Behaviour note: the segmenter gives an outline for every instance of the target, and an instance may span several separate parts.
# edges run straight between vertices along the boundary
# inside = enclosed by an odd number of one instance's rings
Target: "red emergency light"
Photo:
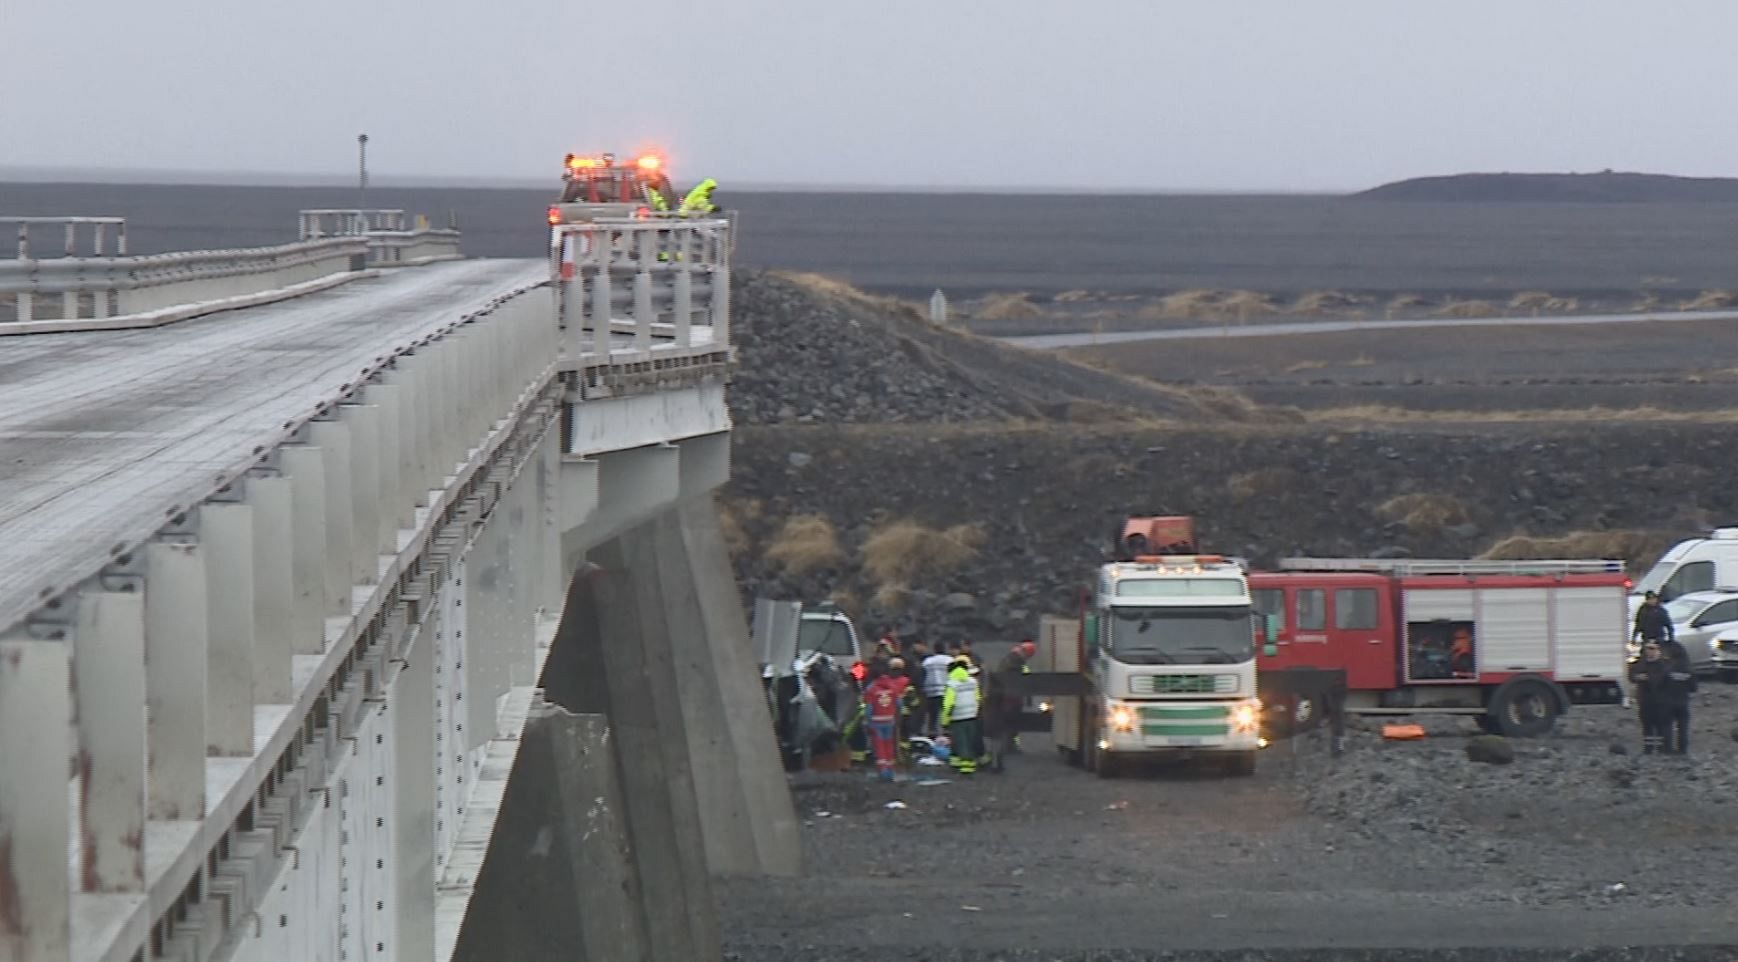
[[[547,209],[547,221],[552,227],[562,223],[562,214],[559,206],[553,205]]]
[[[865,679],[868,672],[867,665],[860,661],[854,663],[850,669],[850,673],[856,681],[861,682]]]

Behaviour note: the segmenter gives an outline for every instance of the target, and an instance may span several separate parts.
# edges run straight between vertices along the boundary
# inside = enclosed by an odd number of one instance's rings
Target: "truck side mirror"
[[[1272,657],[1277,656],[1277,639],[1279,623],[1279,615],[1256,613],[1253,616],[1257,624],[1256,632],[1257,636],[1263,639],[1262,654],[1266,657]]]

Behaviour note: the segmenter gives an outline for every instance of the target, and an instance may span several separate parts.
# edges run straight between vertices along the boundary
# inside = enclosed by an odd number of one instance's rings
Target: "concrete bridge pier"
[[[800,839],[749,646],[745,620],[707,487],[593,548],[568,588],[565,610],[541,678],[546,705],[533,712],[453,959],[457,960],[551,957],[659,962],[718,959],[721,955],[713,876],[789,875],[801,871]],[[690,458],[689,441],[680,448],[694,480],[709,459],[705,443]]]

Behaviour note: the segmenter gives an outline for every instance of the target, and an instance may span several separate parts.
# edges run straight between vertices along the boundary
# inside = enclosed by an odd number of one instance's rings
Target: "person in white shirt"
[[[922,659],[923,677],[922,689],[925,700],[924,731],[933,738],[941,734],[940,719],[943,701],[948,683],[948,675],[952,660],[952,656],[939,651]]]

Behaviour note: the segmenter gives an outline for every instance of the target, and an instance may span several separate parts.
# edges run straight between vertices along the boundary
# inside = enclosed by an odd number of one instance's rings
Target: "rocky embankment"
[[[1596,431],[1330,431],[1230,425],[1188,429],[1041,424],[1014,427],[752,428],[737,430],[734,480],[724,501],[745,592],[791,598],[839,597],[868,619],[922,632],[972,632],[981,638],[1029,635],[1041,613],[1072,611],[1074,594],[1101,559],[1113,526],[1128,512],[1157,511],[1194,514],[1204,546],[1266,563],[1285,555],[1471,557],[1497,547],[1514,555],[1623,557],[1642,563],[1682,535],[1738,516],[1738,488],[1729,484],[1738,442],[1717,426],[1605,426]],[[885,534],[903,521],[929,532],[902,544],[922,557],[886,558],[903,545]]]

